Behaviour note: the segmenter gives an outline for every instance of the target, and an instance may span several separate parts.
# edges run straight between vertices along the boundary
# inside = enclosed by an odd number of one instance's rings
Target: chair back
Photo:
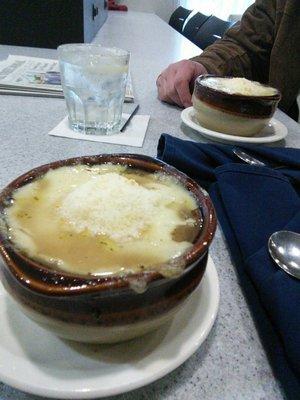
[[[187,18],[190,14],[193,11],[180,6],[175,10],[171,16],[169,21],[169,25],[179,32],[182,33],[183,26]]]
[[[224,34],[229,28],[236,23],[233,21],[225,21],[214,16],[210,16],[202,25],[198,31],[194,39],[194,43],[202,49],[204,50],[207,47],[212,44],[218,39],[222,38]]]
[[[198,12],[194,14],[193,13],[188,17],[184,25],[182,33],[186,37],[193,42],[194,42],[196,36],[199,30],[204,23],[208,20],[210,16],[208,16],[199,12]]]

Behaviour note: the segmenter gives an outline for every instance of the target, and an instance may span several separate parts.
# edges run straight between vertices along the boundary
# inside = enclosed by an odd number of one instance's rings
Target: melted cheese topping
[[[239,94],[249,96],[274,96],[277,92],[275,88],[265,86],[255,81],[251,81],[244,78],[231,78],[213,77],[209,77],[202,80],[201,84],[208,87],[231,94]]]
[[[195,199],[179,182],[164,174],[154,174],[117,165],[106,164],[92,167],[81,165],[64,167],[49,171],[42,177],[16,190],[13,197],[13,204],[4,211],[11,239],[20,249],[31,257],[55,269],[60,269],[78,274],[107,275],[158,269],[164,264],[166,271],[175,265],[174,261],[191,246],[200,229],[200,216],[194,212],[198,207]]]

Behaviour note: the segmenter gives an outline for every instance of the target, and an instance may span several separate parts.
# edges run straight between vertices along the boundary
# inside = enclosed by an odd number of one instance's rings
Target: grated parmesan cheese
[[[140,236],[141,232],[147,228],[150,224],[155,208],[159,202],[164,200],[164,194],[141,186],[136,182],[116,173],[108,173],[91,177],[86,183],[80,185],[73,190],[66,196],[61,205],[59,211],[64,220],[70,224],[75,232],[79,233],[86,230],[95,235],[105,235],[112,239],[123,242]]]

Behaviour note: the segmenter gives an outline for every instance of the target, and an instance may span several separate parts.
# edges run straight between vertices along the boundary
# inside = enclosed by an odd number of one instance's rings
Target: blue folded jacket
[[[264,344],[265,344],[274,372],[292,399],[300,399],[300,281],[286,274],[275,264],[269,255],[267,245],[269,237],[274,231],[289,230],[300,233],[300,149],[243,146],[244,151],[273,166],[285,165],[283,169],[277,170],[267,167],[259,167],[246,164],[237,158],[232,151],[232,146],[204,144],[180,140],[164,133],[160,139],[158,147],[158,158],[174,166],[194,179],[209,191],[217,212],[218,219],[224,233],[234,265],[239,273],[240,281],[245,291]]]

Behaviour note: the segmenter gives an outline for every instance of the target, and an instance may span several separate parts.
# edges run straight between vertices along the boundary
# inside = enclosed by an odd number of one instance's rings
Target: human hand
[[[157,79],[156,83],[158,90],[158,98],[163,101],[173,104],[176,104],[182,107],[188,107],[192,105],[190,87],[193,87],[195,79],[202,74],[207,74],[207,71],[203,65],[194,61],[188,60],[182,60],[170,65],[161,73]]]

